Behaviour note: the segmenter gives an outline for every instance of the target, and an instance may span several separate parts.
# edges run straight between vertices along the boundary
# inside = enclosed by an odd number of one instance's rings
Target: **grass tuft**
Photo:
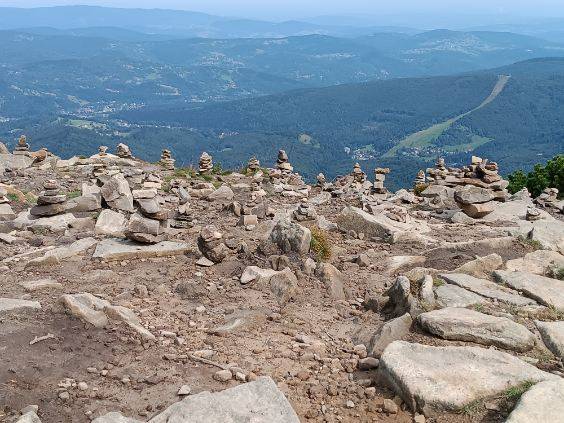
[[[311,250],[315,255],[317,261],[327,261],[331,256],[331,245],[326,232],[318,228],[311,228],[311,241],[310,246]]]

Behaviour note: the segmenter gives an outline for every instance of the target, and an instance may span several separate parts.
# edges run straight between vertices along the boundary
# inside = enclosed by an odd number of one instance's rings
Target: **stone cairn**
[[[427,169],[428,178],[429,182],[439,183],[440,180],[444,180],[448,176],[449,172],[445,164],[444,158],[437,158],[436,165],[435,163],[435,168],[431,168]]]
[[[421,186],[426,184],[426,178],[425,171],[423,170],[419,170],[414,181],[414,187],[416,187]]]
[[[125,144],[121,143],[120,142],[117,146],[116,150],[117,152],[117,156],[124,159],[132,159],[133,157],[129,146]]]
[[[44,190],[37,200],[37,205],[30,209],[30,214],[34,216],[44,217],[45,216],[52,216],[64,213],[66,210],[66,202],[67,198],[66,195],[60,193],[60,187],[56,180],[46,180],[43,185]]]
[[[27,144],[27,139],[25,135],[21,135],[18,141],[18,143],[13,153],[15,155],[25,155],[29,154],[30,147],[28,143]]]
[[[215,263],[220,263],[227,255],[229,251],[223,240],[223,234],[213,225],[208,225],[202,229],[198,238],[198,248],[205,257]]]
[[[547,188],[533,201],[537,204],[543,207],[548,208],[556,207],[558,202],[558,198],[559,190],[555,188]]]
[[[168,211],[162,209],[156,188],[136,191],[134,198],[139,210],[131,216],[126,233],[126,237],[137,242],[149,244],[154,244],[165,240],[168,227]]]
[[[375,180],[373,190],[376,194],[387,194],[387,190],[384,185],[386,175],[390,173],[390,169],[388,168],[377,168],[374,170],[374,174]]]
[[[167,149],[163,149],[162,152],[161,156],[160,163],[163,168],[168,171],[173,171],[175,168],[175,161],[172,157],[171,151]]]
[[[303,201],[293,213],[294,219],[299,222],[315,220],[317,217],[316,211],[312,205],[306,201]]]
[[[104,157],[108,155],[107,151],[108,149],[108,147],[106,146],[99,146],[99,150],[98,154],[100,157]]]
[[[363,172],[359,163],[355,163],[351,176],[353,177],[353,181],[357,183],[363,184],[366,180],[366,174]]]
[[[283,150],[279,150],[278,154],[277,163],[277,169],[281,171],[282,175],[287,175],[293,172],[293,168],[289,162],[289,159],[287,153]]]
[[[322,189],[325,185],[326,183],[326,178],[324,174],[323,173],[319,173],[317,176],[317,186],[322,187]]]
[[[259,171],[260,169],[260,164],[259,160],[255,157],[254,156],[249,159],[247,166],[247,173],[255,173]]]
[[[212,173],[213,169],[213,165],[212,156],[207,153],[208,152],[203,152],[199,160],[199,173],[202,174],[208,174]]]

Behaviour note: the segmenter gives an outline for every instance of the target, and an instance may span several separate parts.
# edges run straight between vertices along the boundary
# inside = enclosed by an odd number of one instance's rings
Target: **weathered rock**
[[[153,340],[156,338],[152,333],[142,326],[138,318],[133,311],[125,307],[121,306],[107,305],[104,309],[106,316],[114,320],[119,320],[123,322],[139,335],[145,340]]]
[[[29,292],[33,292],[41,290],[52,289],[59,289],[63,287],[62,284],[53,279],[39,279],[41,280],[36,280],[21,282],[20,284],[25,290]]]
[[[310,251],[311,235],[311,231],[307,228],[295,222],[293,222],[288,218],[282,218],[274,227],[270,235],[270,240],[280,248],[284,253],[295,252],[299,254],[306,254]]]
[[[456,190],[454,194],[454,198],[457,203],[464,205],[468,205],[486,203],[494,199],[494,197],[489,189],[481,188],[474,186],[468,186]]]
[[[384,313],[389,315],[392,317],[397,317],[409,313],[414,318],[422,311],[416,299],[411,294],[410,287],[411,287],[409,279],[404,276],[399,276],[394,284],[386,293],[385,295],[389,297],[389,300],[384,309]]]
[[[106,235],[118,237],[123,237],[126,229],[126,219],[124,215],[109,209],[104,209],[99,215],[96,222],[95,229],[95,233],[101,235]]]
[[[543,341],[548,348],[552,351],[555,356],[559,357],[564,361],[564,321],[546,322],[536,321],[535,323],[541,335]]]
[[[462,265],[453,271],[453,273],[462,273],[470,275],[479,278],[485,278],[489,277],[494,270],[500,269],[503,265],[503,260],[501,256],[494,253],[487,256],[482,257],[478,257],[474,260],[468,262]]]
[[[241,284],[246,285],[252,282],[260,285],[268,283],[273,275],[277,273],[277,271],[272,269],[262,269],[256,266],[249,266],[245,268],[240,279]]]
[[[339,270],[329,263],[320,263],[317,267],[315,274],[325,285],[330,296],[335,299],[345,299],[346,297],[344,286],[344,276]]]
[[[260,377],[256,381],[240,385],[217,393],[204,392],[186,397],[183,401],[174,404],[148,422],[151,423],[179,423],[183,422],[198,423],[225,423],[229,422],[278,423],[300,423],[299,419],[289,403],[270,378],[266,377]]]
[[[458,286],[449,284],[445,284],[436,288],[435,291],[437,298],[437,303],[443,307],[466,307],[474,305],[486,303],[487,301],[485,298],[472,292]]]
[[[151,245],[141,245],[127,240],[107,239],[98,243],[92,258],[101,258],[109,261],[139,258],[163,257],[167,256],[182,255],[193,249],[187,244],[178,242],[166,241]]]
[[[99,298],[89,293],[81,293],[77,294],[66,294],[61,297],[60,301],[68,312],[72,315],[99,328],[106,326],[108,323],[108,318],[104,312],[104,308],[111,305],[108,301]]]
[[[207,198],[210,201],[228,202],[232,201],[234,197],[234,193],[230,187],[226,185],[223,185],[208,195]]]
[[[29,260],[26,264],[26,268],[35,267],[40,267],[46,265],[53,265],[59,263],[64,260],[74,257],[83,253],[98,243],[94,238],[88,237],[76,241],[67,246],[60,247],[47,251],[43,256]]]
[[[512,272],[499,270],[494,272],[494,276],[501,282],[506,284],[514,289],[521,291],[527,296],[546,306],[552,306],[561,311],[564,311],[564,281],[523,272]]]
[[[40,419],[37,415],[35,411],[29,411],[25,413],[15,422],[18,423],[41,423]]]
[[[124,416],[119,412],[110,412],[93,420],[93,423],[141,423],[140,421],[135,419]]]
[[[559,380],[559,377],[542,371],[512,355],[492,349],[477,347],[434,347],[400,341],[396,341],[388,346],[380,358],[379,372],[382,377],[402,398],[412,410],[423,412],[427,417],[444,410],[460,410],[465,406],[477,400],[497,395],[526,381],[537,382],[547,380]]]
[[[11,204],[3,203],[1,204],[0,205],[0,222],[3,221],[8,221],[12,220],[16,218],[16,214],[13,211],[10,205]]]
[[[530,299],[520,296],[517,292],[504,288],[497,284],[484,279],[480,279],[469,275],[458,273],[453,273],[451,274],[442,274],[441,278],[452,284],[456,285],[485,297],[497,300],[509,304],[520,306],[534,304]]]
[[[391,320],[385,323],[380,329],[371,339],[368,348],[369,353],[371,356],[379,358],[389,344],[395,341],[400,340],[405,336],[409,334],[413,320],[409,313],[404,314],[404,315]]]
[[[538,250],[527,254],[523,257],[518,259],[508,260],[506,264],[507,270],[513,272],[518,271],[541,275],[550,275],[556,269],[564,268],[564,255],[561,254],[555,251],[545,250]]]
[[[297,278],[293,272],[288,268],[276,273],[270,278],[270,291],[274,294],[277,301],[280,306],[284,305],[293,297],[296,292],[298,284]]]
[[[431,308],[435,306],[436,302],[435,295],[433,289],[433,276],[427,275],[421,280],[419,293],[422,304],[426,307]]]
[[[508,417],[505,423],[509,423],[558,422],[563,420],[564,412],[564,379],[545,381],[536,384],[522,395],[516,407]]]
[[[487,202],[489,203],[471,204],[461,204],[460,206],[463,212],[468,216],[472,218],[477,219],[482,218],[495,211],[494,202]]]
[[[217,230],[217,228],[213,225],[208,225],[202,229],[198,238],[198,247],[201,253],[207,258],[215,263],[219,263],[225,259],[229,253],[229,249],[223,241],[223,234]]]
[[[110,207],[114,209],[130,212],[134,212],[133,201],[133,197],[128,183],[123,174],[118,173],[107,180],[101,188],[101,194],[103,198]]]
[[[446,308],[421,314],[417,319],[421,327],[433,334],[445,339],[472,342],[487,345],[492,345],[507,349],[518,351],[527,351],[533,348],[535,341],[534,335],[525,327],[506,318],[487,315],[476,311],[464,308]]]
[[[41,306],[39,302],[19,299],[4,298],[0,298],[0,313],[11,311],[16,311],[24,309],[41,309]]]

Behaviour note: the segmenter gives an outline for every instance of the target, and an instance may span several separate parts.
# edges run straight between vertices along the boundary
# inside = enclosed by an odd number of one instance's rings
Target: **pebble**
[[[27,414],[27,413],[32,411],[37,414],[39,409],[39,406],[37,405],[28,405],[20,410],[20,412],[22,415]]]
[[[375,358],[371,357],[367,357],[367,358],[360,359],[358,362],[358,368],[361,370],[369,370],[376,369],[379,365],[379,360]]]
[[[392,400],[388,399],[384,399],[383,405],[383,409],[386,413],[391,414],[397,414],[399,410],[399,409],[396,403]]]
[[[200,313],[204,313],[206,311],[206,307],[202,305],[195,308],[196,312]]]
[[[219,370],[214,374],[213,378],[218,381],[222,382],[226,382],[232,379],[233,376],[230,370]]]
[[[179,390],[177,394],[177,395],[181,396],[185,396],[190,394],[191,392],[191,387],[188,385],[182,385]]]
[[[349,400],[346,403],[347,408],[354,408],[355,405],[353,401]]]
[[[64,392],[60,392],[58,396],[61,400],[65,401],[69,399],[70,398],[70,394],[66,391],[62,391]]]
[[[419,415],[419,414],[414,416],[414,423],[425,423],[426,419],[424,415]]]
[[[88,386],[86,382],[79,382],[78,385],[77,384],[79,390],[84,391],[88,389]]]

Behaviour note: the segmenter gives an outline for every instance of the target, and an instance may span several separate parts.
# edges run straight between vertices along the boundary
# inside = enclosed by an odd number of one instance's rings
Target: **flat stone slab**
[[[554,307],[560,311],[564,311],[564,281],[533,274],[522,272],[495,271],[494,275],[497,280],[508,285],[512,288],[521,291],[527,296],[534,299],[544,305]]]
[[[401,341],[395,341],[387,347],[380,359],[379,370],[380,375],[402,398],[412,410],[422,412],[428,417],[446,410],[457,411],[476,400],[495,396],[526,381],[537,382],[548,380],[560,380],[558,376],[542,371],[512,355],[497,350],[478,347],[435,347]]]
[[[4,298],[0,298],[0,313],[3,312],[24,309],[41,309],[41,306],[39,302],[35,301],[26,300],[18,299]]]
[[[478,304],[482,304],[488,302],[485,298],[472,292],[458,286],[449,284],[446,284],[435,288],[435,294],[439,305],[443,307],[466,307]]]
[[[501,302],[513,305],[520,306],[535,304],[535,302],[518,294],[518,293],[508,289],[505,289],[498,284],[484,279],[480,279],[463,273],[454,273],[452,274],[441,274],[440,277],[450,283],[456,285],[480,295],[484,297],[497,300]]]
[[[138,244],[128,240],[111,239],[107,239],[98,243],[92,258],[101,258],[107,260],[119,260],[137,258],[145,258],[181,255],[192,250],[188,244],[178,242],[164,241],[157,244],[146,245]]]
[[[255,381],[243,384],[217,393],[204,392],[186,397],[183,401],[174,404],[148,422],[150,423],[225,423],[229,422],[236,423],[301,423],[290,404],[271,378],[267,377],[262,377]]]
[[[543,341],[548,348],[558,357],[564,360],[564,321],[544,322],[536,321],[535,323],[541,335]]]
[[[47,289],[59,289],[63,287],[62,284],[53,279],[40,279],[36,280],[21,282],[20,284],[26,291],[31,292]]]
[[[564,267],[564,255],[561,254],[555,251],[545,250],[539,250],[526,254],[524,257],[507,261],[506,265],[506,269],[510,271],[521,271],[535,274],[544,275],[552,269],[556,269]]]
[[[524,326],[506,318],[487,315],[470,309],[462,308],[446,308],[421,314],[418,318],[419,325],[427,331],[444,339],[451,340],[467,341],[485,345],[492,345],[507,349],[518,351],[527,351],[533,348],[535,343],[535,336]]]
[[[506,423],[558,422],[563,421],[564,411],[564,379],[554,380],[541,382],[535,385],[522,395],[517,405],[507,419]]]

